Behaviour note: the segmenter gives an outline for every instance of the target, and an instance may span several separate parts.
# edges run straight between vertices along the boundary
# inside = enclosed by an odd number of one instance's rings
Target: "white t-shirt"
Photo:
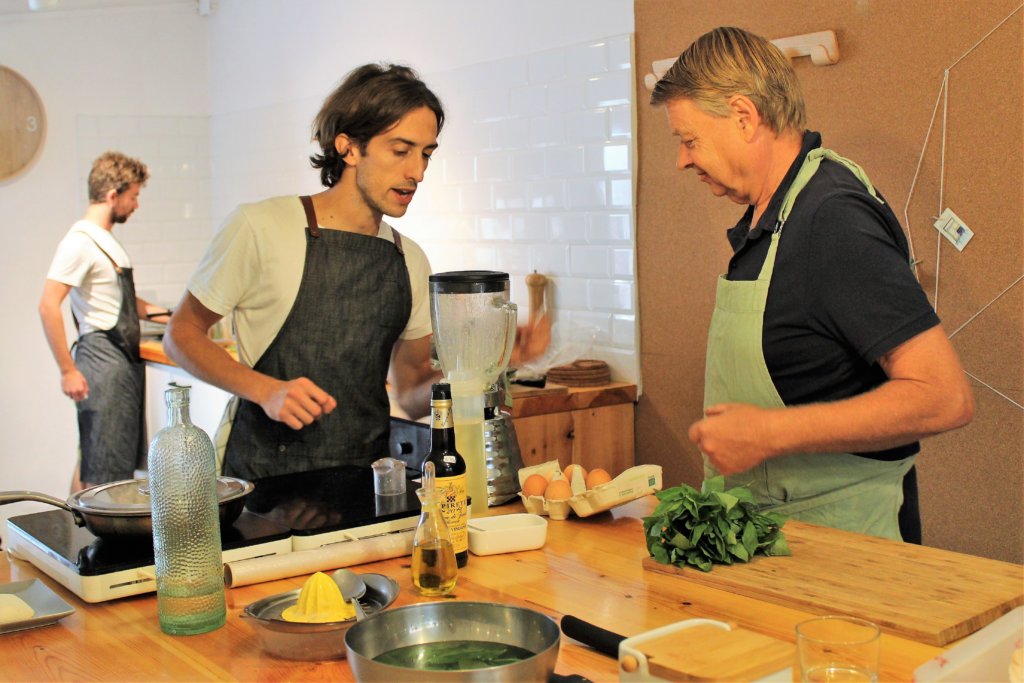
[[[78,220],[59,243],[46,278],[71,286],[70,299],[71,309],[79,324],[79,332],[83,335],[91,331],[112,329],[116,324],[121,307],[122,295],[114,266],[97,244],[124,269],[132,266],[125,250],[111,232],[88,221]]]
[[[209,310],[223,316],[233,312],[240,362],[252,367],[271,344],[289,314],[298,292],[304,267],[306,245],[305,228],[307,222],[302,204],[297,196],[284,196],[239,206],[224,222],[187,285],[188,290]],[[427,256],[414,241],[402,235],[402,244],[412,292],[412,306],[409,321],[400,336],[404,339],[418,339],[432,333],[428,294],[428,279],[431,272]],[[392,228],[382,221],[377,237],[394,242]]]

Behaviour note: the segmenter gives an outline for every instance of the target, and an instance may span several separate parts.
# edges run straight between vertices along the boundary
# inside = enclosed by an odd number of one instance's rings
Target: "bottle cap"
[[[446,382],[439,382],[432,384],[431,400],[452,400],[452,396],[450,384]]]
[[[168,407],[179,407],[189,404],[189,399],[190,385],[180,385],[175,382],[170,382],[166,391],[165,389],[165,402]]]

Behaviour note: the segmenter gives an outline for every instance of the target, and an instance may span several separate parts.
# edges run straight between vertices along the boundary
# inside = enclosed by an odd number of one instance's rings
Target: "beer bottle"
[[[467,470],[465,461],[456,448],[451,389],[447,381],[432,384],[431,399],[431,447],[421,469],[429,462],[434,463],[436,488],[443,493],[441,508],[442,514],[451,534],[458,568],[466,566],[468,559],[468,539]]]

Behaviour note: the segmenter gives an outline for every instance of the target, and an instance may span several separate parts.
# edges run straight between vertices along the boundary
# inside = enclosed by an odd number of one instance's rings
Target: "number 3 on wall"
[[[42,101],[34,88],[26,79],[16,72],[4,66],[0,66],[0,100],[4,105],[0,112],[0,182],[13,178],[27,169],[38,155],[42,148],[45,136],[46,122]]]

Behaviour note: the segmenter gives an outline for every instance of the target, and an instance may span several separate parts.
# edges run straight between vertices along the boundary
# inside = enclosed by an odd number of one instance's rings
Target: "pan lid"
[[[151,505],[149,491],[149,480],[144,478],[107,483],[89,488],[72,495],[68,500],[69,506],[82,512],[100,515],[135,516],[151,516]],[[217,477],[218,503],[222,504],[248,494],[253,488],[253,483],[244,480],[228,477]]]

